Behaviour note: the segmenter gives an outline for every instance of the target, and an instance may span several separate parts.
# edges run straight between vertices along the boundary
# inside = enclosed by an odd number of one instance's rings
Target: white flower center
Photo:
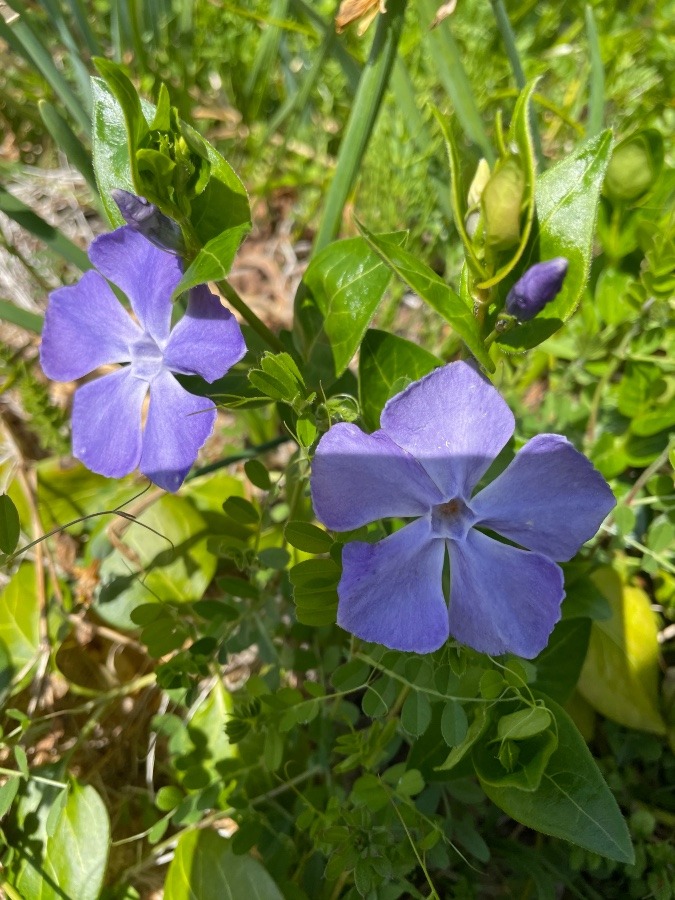
[[[151,336],[145,334],[131,346],[131,364],[132,374],[139,379],[150,382],[161,372],[164,366],[163,353],[157,344]]]
[[[431,511],[431,526],[432,532],[435,536],[455,540],[464,540],[469,530],[476,521],[476,517],[468,505],[460,498],[452,498],[451,500],[433,507]]]

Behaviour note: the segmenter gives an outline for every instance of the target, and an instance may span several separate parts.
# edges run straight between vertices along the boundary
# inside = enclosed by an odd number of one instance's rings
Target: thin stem
[[[276,448],[292,440],[290,436],[285,435],[273,439],[267,442],[248,449],[243,450],[239,453],[231,455],[190,472],[185,481],[187,481],[223,468],[238,462],[256,457]]]
[[[262,321],[245,302],[230,283],[225,280],[216,282],[218,289],[232,306],[261,338],[275,351],[280,352],[284,350],[283,345],[279,339]]]
[[[503,0],[490,0],[495,18],[518,88],[522,90],[525,86],[526,79],[517,48],[514,35]],[[539,165],[542,169],[545,163],[537,122],[531,104],[530,106],[529,115],[533,141]]]

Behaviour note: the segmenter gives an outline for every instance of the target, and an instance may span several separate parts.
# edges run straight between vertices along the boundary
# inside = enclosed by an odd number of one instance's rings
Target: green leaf
[[[173,299],[195,286],[209,282],[223,280],[229,275],[236,254],[242,241],[250,229],[250,222],[245,222],[222,232],[208,241],[191,263],[173,292]]]
[[[475,716],[464,736],[458,744],[453,747],[443,764],[437,767],[437,771],[445,771],[450,770],[460,763],[466,755],[472,748],[484,732],[489,722],[489,716],[486,710],[485,706],[480,706],[476,711]]]
[[[40,613],[36,582],[36,571],[33,565],[24,563],[0,593],[0,638],[8,651],[14,671],[19,672],[36,659],[40,646],[40,634],[39,629]]]
[[[587,618],[574,618],[559,622],[556,626],[547,646],[535,660],[537,675],[533,686],[562,704],[568,699],[577,683],[587,652],[592,622]]]
[[[0,494],[0,551],[8,555],[12,553],[17,545],[20,533],[20,524],[19,515],[15,505],[9,496],[5,494]]]
[[[399,278],[403,281],[450,324],[481,364],[491,373],[495,367],[482,341],[477,321],[463,300],[428,266],[421,262],[412,254],[381,236],[372,235],[364,226],[359,225],[360,230],[366,240]]]
[[[122,110],[110,89],[101,78],[92,78],[93,116],[93,164],[101,200],[108,219],[114,228],[126,223],[112,197],[112,190],[117,188],[136,193],[131,165],[125,118]]]
[[[327,532],[315,525],[308,523],[291,521],[285,526],[284,534],[287,542],[292,546],[304,552],[318,554],[329,552],[333,544],[333,539]]]
[[[564,839],[613,860],[630,864],[635,860],[629,833],[616,801],[604,780],[586,744],[568,715],[554,702],[547,699],[546,704],[555,717],[558,734],[558,745],[551,757],[537,790],[530,792],[511,787],[498,787],[481,782],[487,796],[501,809],[517,821],[540,832]]]
[[[519,710],[501,717],[498,722],[497,735],[500,740],[522,740],[537,735],[551,726],[551,715],[546,708],[537,706]]]
[[[283,896],[269,874],[258,861],[247,855],[236,856],[232,851],[229,842],[210,828],[186,832],[180,839],[166,877],[164,888],[164,900],[224,900],[228,898],[264,898],[268,900],[283,900]]]
[[[580,692],[591,705],[605,716],[626,726],[663,735],[666,731],[658,700],[659,662],[658,628],[649,598],[640,588],[623,584],[619,574],[605,566],[590,577],[610,603],[613,617],[605,621],[593,622],[588,652],[578,685]]]
[[[391,277],[389,269],[363,238],[357,237],[335,242],[326,247],[312,259],[304,275],[301,290],[305,289],[297,314],[297,339],[309,367],[315,374],[315,380],[331,383],[344,372],[360,344],[369,323],[374,315]],[[406,240],[406,232],[382,236],[381,238],[401,246]]]
[[[431,721],[431,706],[427,694],[425,693],[413,690],[406,699],[401,710],[401,725],[408,734],[414,737],[418,737],[424,734]]]
[[[104,559],[100,571],[100,588],[94,605],[98,615],[118,628],[131,629],[135,627],[130,615],[138,605],[164,601],[192,601],[200,599],[214,574],[217,562],[216,557],[207,550],[207,541],[210,534],[204,519],[187,500],[171,495],[165,495],[145,511],[125,531],[123,537],[124,549],[117,549]]]
[[[448,701],[444,707],[441,719],[441,733],[444,741],[450,747],[455,747],[461,744],[467,736],[468,728],[468,720],[466,714],[462,705],[456,701]]]
[[[576,308],[586,283],[592,256],[594,231],[600,191],[611,152],[612,137],[610,132],[605,132],[586,143],[538,178],[535,193],[538,227],[532,238],[539,243],[533,261],[550,259],[559,256],[567,257],[569,264],[567,275],[560,294],[543,309],[534,319],[515,328],[499,338],[499,343],[506,348],[524,350],[534,347],[559,329]]]
[[[370,666],[361,660],[357,659],[352,659],[340,666],[332,673],[331,682],[336,691],[340,692],[357,690],[367,682],[370,675]]]
[[[240,524],[247,525],[257,525],[260,520],[260,513],[251,502],[242,497],[233,497],[226,498],[223,504],[223,509],[228,516]]]
[[[17,820],[9,826],[26,835],[28,823],[31,822],[29,853],[25,849],[25,840],[17,843],[17,852],[10,874],[10,882],[20,893],[24,900],[61,900],[65,897],[81,900],[95,900],[99,897],[105,875],[109,851],[110,825],[105,805],[94,788],[74,781],[63,804],[63,791],[31,781],[28,794],[18,803]],[[53,822],[49,819],[55,803],[62,803],[61,808]],[[32,821],[36,816],[32,810],[38,806],[39,824]]]
[[[379,428],[380,414],[387,400],[404,388],[407,384],[417,380],[430,372],[443,363],[440,359],[425,349],[401,337],[374,329],[368,329],[362,343],[359,358],[359,398],[364,421],[370,431]]]

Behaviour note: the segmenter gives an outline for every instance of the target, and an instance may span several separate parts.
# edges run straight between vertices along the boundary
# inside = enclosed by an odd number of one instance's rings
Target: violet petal
[[[337,423],[321,438],[313,460],[311,483],[312,499],[316,515],[327,527],[340,531],[351,530],[384,517],[409,517],[423,515],[435,504],[442,502],[442,495],[420,464],[381,431],[368,435],[351,423]]]
[[[461,361],[436,369],[388,401],[381,415],[382,430],[397,444],[419,460],[447,499],[459,496],[465,499],[509,439],[514,429],[514,416],[497,390],[468,363]]]
[[[129,300],[142,328],[160,344],[165,343],[169,335],[172,310],[171,296],[182,275],[181,264],[178,258],[168,252],[160,250],[129,226],[123,226],[110,233],[99,236],[92,243],[89,250],[89,257],[98,270],[110,281],[121,289]]]
[[[48,377],[57,381],[71,381],[86,375],[102,365],[130,361],[130,345],[141,337],[141,331],[119,302],[103,277],[91,269],[74,285],[59,289],[51,293],[45,316],[40,353],[42,368]]]
[[[216,408],[209,399],[187,393],[170,373],[165,370],[153,380],[150,389],[150,401],[144,434],[140,470],[153,482],[167,491],[175,492],[180,486],[195,460],[199,451],[213,430],[216,418]]]
[[[583,544],[595,534],[603,520],[615,505],[615,498],[605,480],[589,461],[563,435],[543,434],[532,438],[517,454],[506,470],[471,500],[471,507],[482,525],[527,548],[559,561],[570,560]]]
[[[138,465],[141,454],[141,421],[143,401],[147,393],[148,384],[134,377],[128,367],[106,375],[80,387],[75,393],[73,402],[72,421],[73,454],[91,470],[111,478],[120,478],[132,472]]]
[[[449,617],[450,632],[456,639],[482,653],[500,655],[509,652],[528,659],[533,658],[545,647],[553,627],[560,618],[560,607],[564,595],[562,570],[547,557],[501,543],[471,528],[464,542],[448,541],[451,564],[451,591]]]
[[[375,642],[396,650],[425,653],[438,649],[448,638],[448,612],[441,585],[444,556],[444,541],[430,539],[428,520],[419,519],[376,544],[355,542],[345,545],[343,552],[343,574],[338,587],[339,600],[337,621],[340,626],[363,640]]]
[[[164,353],[164,363],[171,371],[187,374],[197,374],[210,383],[221,377],[245,355],[246,348],[239,324],[230,311],[221,304],[219,298],[212,294],[204,284],[191,290],[186,313],[172,331]]]

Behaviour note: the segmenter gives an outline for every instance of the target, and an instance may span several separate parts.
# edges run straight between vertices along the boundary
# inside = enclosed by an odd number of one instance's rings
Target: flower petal
[[[464,542],[448,541],[451,564],[451,589],[449,619],[450,633],[461,642],[483,653],[499,655],[509,652],[525,658],[534,658],[546,645],[553,627],[560,618],[560,607],[564,595],[562,570],[553,562],[540,554],[519,549],[499,542],[471,528]]]
[[[110,233],[99,236],[92,243],[89,250],[89,257],[98,270],[110,281],[121,289],[127,297],[144,331],[151,335],[161,345],[168,339],[172,310],[171,295],[182,275],[180,260],[175,255],[159,249],[129,226],[123,226]]]
[[[239,324],[230,311],[223,306],[218,297],[212,294],[204,284],[191,291],[186,313],[171,333],[164,355],[164,363],[171,371],[199,375],[210,383],[223,376],[225,372],[244,356],[246,348]]]
[[[341,627],[362,639],[382,644],[392,649],[421,653],[433,652],[448,639],[448,620],[447,605],[442,590],[442,574],[445,550],[443,540],[431,539],[428,520],[420,518],[376,544],[356,542],[346,544],[343,551],[343,574],[338,587],[339,600],[337,622]]]
[[[332,427],[320,440],[312,465],[311,492],[316,515],[327,527],[340,531],[350,530],[384,517],[409,517],[423,515],[434,504],[442,502],[443,498],[438,489],[418,462],[394,443],[381,431],[368,435],[351,423],[339,423]]]
[[[448,500],[457,496],[467,499],[472,489],[510,438],[514,428],[514,417],[507,405],[494,387],[466,362],[455,362],[435,370],[388,401],[381,416],[382,430],[397,444],[419,460]]]
[[[595,534],[603,520],[616,503],[614,496],[605,480],[589,461],[563,436],[543,433],[529,441],[519,452],[507,468],[472,500],[471,506],[480,524],[527,548],[560,561],[570,560],[581,546]]]
[[[148,387],[147,383],[133,377],[129,368],[124,368],[104,376],[79,388],[74,395],[72,421],[73,454],[91,470],[108,477],[118,478],[128,474],[138,466],[141,453],[141,429],[142,407]]]
[[[199,451],[213,430],[216,418],[216,408],[208,399],[191,394],[184,390],[168,371],[164,371],[153,380],[150,389],[150,401],[147,420],[143,438],[143,446],[140,464],[141,472],[165,490],[173,492],[179,488],[195,460]]]
[[[45,315],[40,355],[43,370],[49,378],[59,381],[75,380],[93,371],[101,365],[131,360],[129,346],[141,336],[141,331],[119,302],[103,277],[91,269],[84,274],[77,284],[56,290],[51,294]]]

